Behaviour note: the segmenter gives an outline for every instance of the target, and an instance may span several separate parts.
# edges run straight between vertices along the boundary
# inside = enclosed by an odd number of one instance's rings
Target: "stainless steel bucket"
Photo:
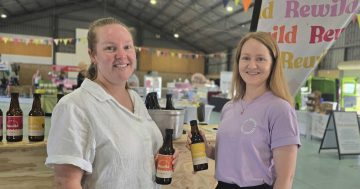
[[[155,122],[161,131],[161,132],[164,138],[165,134],[165,129],[174,129],[173,138],[174,139],[180,138],[183,132],[184,118],[184,116],[185,110],[181,109],[173,110],[150,109],[148,109],[149,114]]]

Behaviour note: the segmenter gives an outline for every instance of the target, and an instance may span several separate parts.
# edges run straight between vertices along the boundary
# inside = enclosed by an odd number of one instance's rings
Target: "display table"
[[[45,166],[44,163],[47,155],[46,152],[46,142],[30,143],[26,141],[10,143],[4,142],[0,143],[0,188],[33,189],[46,189],[53,188],[53,170]],[[209,169],[204,171],[199,172],[194,175],[192,172],[193,170],[190,150],[189,151],[186,147],[187,134],[183,134],[179,139],[174,140],[173,144],[176,149],[179,150],[179,155],[178,160],[173,177],[172,184],[167,186],[162,186],[161,189],[174,189],[197,188],[203,188],[210,189],[215,188],[217,183],[214,177],[215,164],[213,160],[209,160]],[[215,125],[208,125],[199,127],[204,131],[207,138],[210,142],[215,140],[216,130],[212,129],[218,127]],[[188,132],[190,129],[190,125],[184,125],[184,130]]]
[[[298,123],[299,124],[300,134],[304,135],[307,139],[311,139],[312,137],[320,139],[322,139],[324,134],[329,117],[329,115],[317,113],[316,112],[300,111],[296,111]]]
[[[3,141],[0,145],[0,184],[1,188],[32,189],[38,189],[52,188],[53,176],[53,171],[45,166],[44,164],[46,156],[46,147],[45,142],[32,143],[26,142],[22,142],[6,143],[4,138]]]

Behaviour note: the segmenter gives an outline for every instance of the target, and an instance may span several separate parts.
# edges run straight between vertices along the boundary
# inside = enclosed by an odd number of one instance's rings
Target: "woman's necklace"
[[[246,107],[243,105],[243,100],[241,99],[240,103],[241,107],[240,114],[242,115],[244,112]]]

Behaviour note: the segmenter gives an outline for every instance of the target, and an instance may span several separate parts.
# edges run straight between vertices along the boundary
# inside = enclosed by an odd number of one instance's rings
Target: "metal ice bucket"
[[[172,110],[152,109],[148,109],[149,114],[155,122],[161,131],[161,132],[164,138],[165,134],[165,129],[173,129],[174,131],[173,135],[173,139],[177,139],[177,138],[181,137],[182,133],[183,133],[184,117],[185,110],[181,109]]]

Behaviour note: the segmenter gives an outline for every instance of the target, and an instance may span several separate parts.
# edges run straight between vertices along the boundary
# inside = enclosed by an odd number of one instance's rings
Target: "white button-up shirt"
[[[149,115],[143,101],[134,91],[130,90],[129,91],[134,107],[134,114],[120,104],[100,86],[96,83],[90,80],[86,79],[83,83],[80,88],[62,98],[53,111],[51,122],[51,127],[48,139],[47,150],[48,155],[45,164],[50,167],[55,164],[71,164],[76,166],[85,171],[82,186],[86,189],[119,189],[123,188],[130,189],[152,189],[157,187],[154,181],[155,169],[154,156],[161,146],[163,142],[161,132]]]

